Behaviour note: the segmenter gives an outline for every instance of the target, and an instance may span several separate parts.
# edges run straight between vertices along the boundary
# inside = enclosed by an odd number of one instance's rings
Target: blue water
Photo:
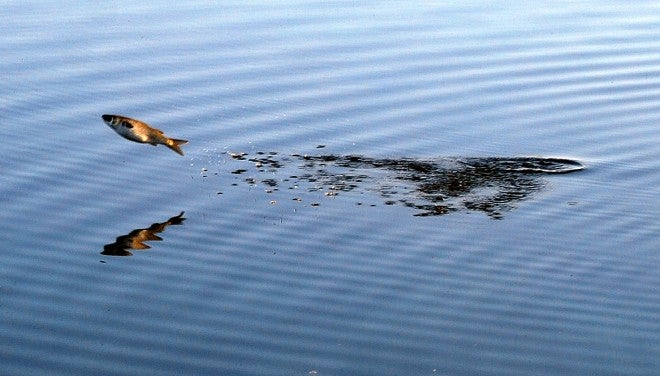
[[[660,351],[659,235],[660,159],[660,9],[655,2],[513,3],[485,2],[448,4],[287,2],[274,3],[110,3],[90,6],[73,2],[4,2],[0,27],[1,50],[0,153],[2,213],[0,217],[0,374],[196,374],[293,375],[657,374]],[[103,113],[115,113],[143,120],[170,136],[189,140],[183,158],[165,147],[140,144],[123,139],[100,120]],[[547,161],[566,160],[572,172],[528,170],[530,160],[549,169]]]

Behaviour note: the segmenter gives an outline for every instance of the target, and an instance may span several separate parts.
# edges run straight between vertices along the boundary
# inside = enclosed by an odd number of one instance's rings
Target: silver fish
[[[129,140],[140,143],[148,143],[155,146],[161,144],[166,146],[182,156],[184,154],[180,146],[187,143],[187,140],[168,138],[161,130],[151,127],[147,124],[141,121],[134,119],[117,115],[104,114],[102,117],[103,121],[120,135]]]

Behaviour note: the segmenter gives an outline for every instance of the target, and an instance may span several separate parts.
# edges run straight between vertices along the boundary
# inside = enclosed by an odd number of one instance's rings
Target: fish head
[[[126,118],[120,116],[104,114],[102,118],[105,123],[113,129],[121,134],[129,133],[133,127],[133,124]]]
[[[114,129],[121,124],[121,120],[118,116],[105,114],[102,117],[103,121],[109,126]]]

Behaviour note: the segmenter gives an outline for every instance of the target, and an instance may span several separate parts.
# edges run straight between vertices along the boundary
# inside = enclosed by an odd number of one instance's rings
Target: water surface
[[[274,375],[479,374],[653,374],[659,367],[660,309],[658,259],[660,156],[657,126],[660,119],[660,10],[654,2],[601,2],[536,4],[487,2],[446,4],[307,2],[278,3],[112,3],[90,6],[69,2],[6,2],[0,32],[3,99],[0,103],[2,196],[0,279],[0,370],[6,374],[270,374]],[[182,157],[165,148],[134,143],[117,136],[99,117],[113,112],[145,121],[173,137],[189,139]]]

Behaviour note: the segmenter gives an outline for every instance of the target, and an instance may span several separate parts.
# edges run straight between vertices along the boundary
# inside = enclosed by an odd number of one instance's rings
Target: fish
[[[156,146],[160,144],[164,145],[182,156],[184,155],[181,145],[189,143],[187,140],[170,138],[165,135],[161,130],[154,128],[139,120],[117,115],[103,114],[102,118],[105,123],[123,137],[129,140],[140,143],[147,143]]]

